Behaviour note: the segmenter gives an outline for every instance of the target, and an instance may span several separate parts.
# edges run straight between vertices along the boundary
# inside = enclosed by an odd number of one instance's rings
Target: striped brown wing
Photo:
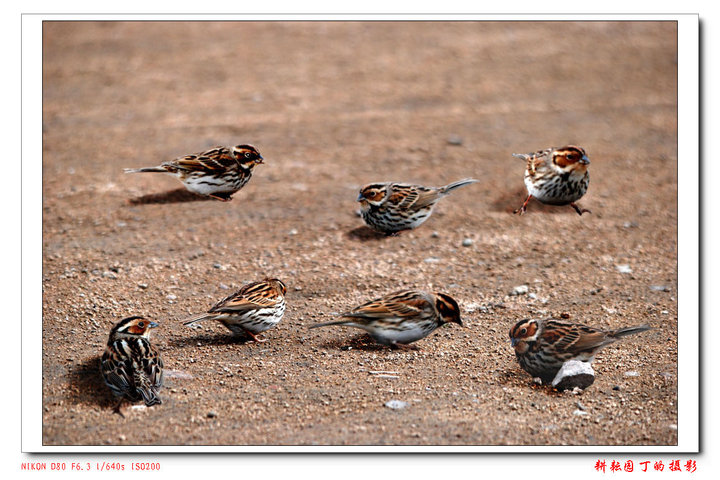
[[[242,312],[275,306],[282,299],[271,285],[263,281],[247,284],[238,291],[222,300],[212,307],[209,312]]]
[[[426,187],[418,185],[402,185],[396,184],[393,188],[393,192],[388,199],[388,203],[396,206],[397,208],[405,210],[417,210],[432,204],[436,202],[439,198],[439,190],[434,188]]]
[[[167,165],[188,172],[202,172],[218,174],[223,172],[238,165],[237,161],[229,149],[225,147],[216,147],[201,153],[189,155],[181,157],[162,165]]]
[[[117,355],[116,351],[108,347],[103,355],[101,363],[101,369],[105,382],[111,390],[115,396],[121,397],[126,396],[132,396],[132,388],[133,376],[128,364],[121,358]]]
[[[559,353],[568,353],[575,355],[585,352],[589,352],[614,341],[608,338],[604,332],[587,326],[550,320],[543,323],[543,331],[540,336],[542,341],[548,345],[550,345]]]
[[[398,319],[409,318],[433,312],[433,305],[418,292],[412,291],[401,291],[383,297],[379,299],[368,302],[342,315],[346,317],[372,319],[381,319],[396,318]]]

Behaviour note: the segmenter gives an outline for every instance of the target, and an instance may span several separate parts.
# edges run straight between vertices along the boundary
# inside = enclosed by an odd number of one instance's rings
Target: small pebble
[[[288,233],[288,235],[292,236],[297,235],[298,232],[297,229],[291,229]]]
[[[524,295],[528,293],[530,288],[526,285],[521,285],[513,288],[513,290],[510,294],[514,296]]]
[[[142,289],[146,289],[148,288],[148,284],[146,283],[138,283],[138,287]]]
[[[207,417],[209,418],[213,418],[217,417],[217,413],[215,411],[211,411],[207,413]]]
[[[639,373],[636,371],[626,371],[624,375],[628,377],[635,377],[639,376]]]
[[[387,402],[386,401],[385,406],[391,409],[403,409],[407,407],[408,403],[403,401],[397,400],[391,400]]]
[[[616,265],[616,268],[619,273],[632,273],[632,270],[630,266],[625,264],[621,264],[623,265]]]
[[[463,138],[456,134],[450,134],[447,139],[447,143],[451,145],[459,146],[463,144]]]
[[[436,257],[427,257],[429,258],[425,258],[424,261],[426,263],[439,263],[440,261],[440,259]]]
[[[440,236],[438,232],[437,231],[433,231],[431,235],[432,238],[439,238]]]
[[[471,246],[473,244],[473,240],[469,238],[465,238],[462,242],[462,246],[467,247]]]
[[[177,298],[177,296],[173,294],[169,294],[165,297],[169,300],[176,300]]]
[[[651,290],[656,291],[661,291],[666,292],[670,291],[670,288],[668,286],[662,285],[651,285],[650,288]]]

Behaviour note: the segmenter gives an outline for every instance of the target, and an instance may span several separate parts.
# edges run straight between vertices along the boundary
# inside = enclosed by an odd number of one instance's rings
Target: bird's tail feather
[[[447,194],[456,189],[473,183],[478,183],[476,182],[480,181],[472,178],[466,178],[449,184],[443,187],[442,188],[442,193]]]
[[[209,318],[211,318],[206,314],[208,313],[199,313],[201,314],[196,314],[181,320],[184,326],[185,325],[189,325],[196,322],[205,320]]]
[[[126,173],[139,173],[148,172],[161,173],[165,173],[169,172],[167,170],[163,168],[158,166],[159,167],[147,167],[135,169],[126,168],[124,171]]]
[[[312,329],[320,327],[336,325],[345,325],[349,322],[346,320],[336,320],[338,321],[333,321],[315,324],[308,327],[308,328]]]
[[[617,337],[621,337],[639,333],[645,331],[652,329],[647,325],[636,326],[623,328],[617,330],[613,332],[613,336]]]

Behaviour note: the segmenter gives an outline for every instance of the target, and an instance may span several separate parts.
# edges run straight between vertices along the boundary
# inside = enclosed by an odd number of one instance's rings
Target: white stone
[[[560,384],[560,388],[586,388],[594,382],[594,371],[589,362],[584,362],[576,360],[571,360],[564,363],[556,375],[552,382],[552,386],[557,388]]]

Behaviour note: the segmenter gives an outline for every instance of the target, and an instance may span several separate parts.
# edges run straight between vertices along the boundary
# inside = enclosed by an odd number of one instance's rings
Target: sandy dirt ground
[[[66,23],[45,23],[43,46],[43,441],[44,445],[671,445],[677,444],[677,44],[675,23],[474,23],[248,23]],[[560,393],[538,385],[517,365],[507,333],[518,319],[561,316],[606,329],[646,323],[654,329],[606,348],[595,360],[596,383],[580,394]],[[401,287],[445,292],[459,301],[465,328],[450,324],[417,343],[418,351],[396,351],[377,345],[360,330],[337,328],[309,330],[307,326]],[[99,375],[99,360],[112,324],[137,313],[161,323],[151,338],[165,361],[166,379],[160,407],[124,407],[125,419],[111,412],[115,401]],[[123,168],[147,166],[214,146],[253,143],[265,158],[248,185],[228,203],[194,198],[170,175],[123,175]],[[361,184],[393,180],[440,186],[467,176],[480,180],[443,200],[430,220],[417,230],[386,239],[363,226],[355,199]],[[579,217],[570,207],[547,207],[533,201],[522,218],[511,213],[524,201],[523,163],[510,155],[567,143],[583,145],[592,161],[590,190],[579,204],[593,212]],[[234,340],[220,324],[206,323],[196,330],[179,324],[179,318],[204,310],[245,283],[269,275],[288,284],[288,313],[261,345]],[[385,406],[394,399],[407,404],[400,410]],[[528,293],[513,296],[514,288],[525,285]]]

